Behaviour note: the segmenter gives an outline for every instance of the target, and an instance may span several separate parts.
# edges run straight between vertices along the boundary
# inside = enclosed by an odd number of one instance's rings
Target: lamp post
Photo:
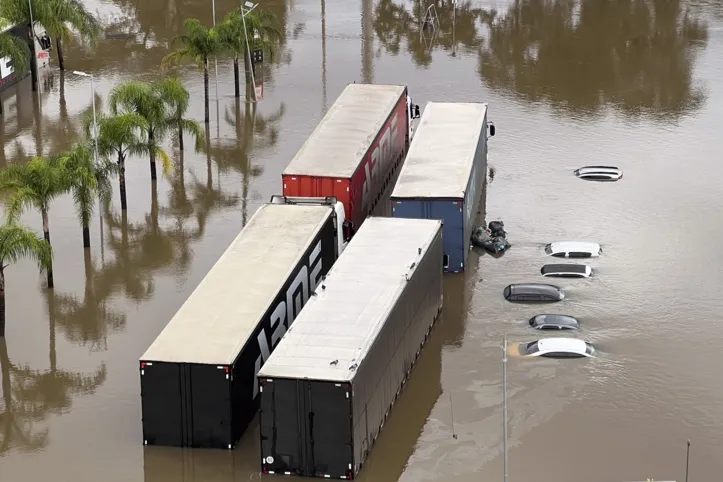
[[[32,56],[31,63],[31,77],[32,91],[38,91],[38,83],[37,60],[37,53],[35,49],[35,35],[33,13],[32,7],[31,0],[28,0],[29,13],[30,21],[30,33],[32,44],[31,52]]]
[[[219,96],[218,93],[218,73],[217,62],[217,58],[214,54],[215,73],[216,81],[215,79],[216,89],[216,95],[217,101]],[[212,6],[213,24],[214,29],[216,26],[216,15],[215,0],[212,0]]]
[[[247,52],[249,63],[251,70],[251,76],[254,95],[252,100],[257,103],[256,90],[255,77],[253,65],[253,61],[251,57],[250,44],[248,37],[248,34],[245,21],[245,16],[249,14],[252,10],[259,5],[250,1],[245,1],[243,6],[240,9],[244,28],[244,32],[246,40],[247,48]]]
[[[504,462],[504,482],[508,482],[508,424],[507,401],[507,340],[505,334],[503,342],[503,416],[503,432],[504,436],[503,440]]]

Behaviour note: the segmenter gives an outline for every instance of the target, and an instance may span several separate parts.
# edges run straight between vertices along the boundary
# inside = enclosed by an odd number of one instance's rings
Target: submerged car
[[[614,166],[585,166],[574,171],[574,175],[581,179],[599,181],[616,181],[622,178],[623,174],[621,170]]]
[[[543,276],[548,277],[573,278],[586,278],[590,277],[592,273],[592,269],[590,266],[579,264],[549,264],[543,266],[540,271]]]
[[[545,253],[550,256],[562,258],[580,258],[599,257],[602,252],[602,249],[598,243],[590,242],[567,241],[550,243],[545,246]]]
[[[592,344],[579,339],[569,338],[546,338],[527,343],[521,343],[519,346],[520,355],[530,357],[570,358],[593,357],[595,353],[595,349]]]
[[[540,302],[554,302],[563,300],[565,296],[563,291],[557,286],[549,284],[529,283],[523,284],[513,284],[509,285],[505,288],[503,293],[506,300],[513,302],[535,301]]]
[[[529,322],[530,326],[539,330],[573,330],[579,328],[579,320],[572,316],[555,314],[540,314],[530,318]]]

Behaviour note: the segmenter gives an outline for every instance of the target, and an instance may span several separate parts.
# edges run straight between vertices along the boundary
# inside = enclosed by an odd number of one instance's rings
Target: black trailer
[[[438,220],[430,220],[373,217],[367,219],[272,355],[258,374],[261,392],[260,426],[262,473],[344,479],[352,479],[361,469],[386,419],[413,367],[441,310],[443,299],[442,272],[442,223]]]
[[[140,359],[143,438],[144,444],[175,446],[232,449],[258,409],[258,388],[256,374],[339,255],[338,234],[342,229],[336,212],[342,206],[334,198],[327,198],[316,205],[266,204],[260,208]]]

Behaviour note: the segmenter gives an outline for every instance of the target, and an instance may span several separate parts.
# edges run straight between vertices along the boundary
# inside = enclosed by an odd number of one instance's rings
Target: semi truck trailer
[[[442,223],[437,220],[403,219],[372,217],[367,219],[321,284],[258,375],[261,394],[260,424],[261,467],[263,473],[342,479],[353,479],[362,468],[438,317],[443,304]]]
[[[334,198],[311,199],[274,196],[268,204],[263,204],[139,360],[141,392],[143,443],[150,445],[230,449],[234,447],[258,409],[257,373],[346,246],[343,234],[344,206]]]
[[[358,84],[354,83],[347,86],[282,173],[283,194],[289,196],[334,196],[344,204],[352,234],[359,228],[366,217],[372,214],[388,217],[391,213],[391,206],[388,199],[408,149],[412,133],[413,119],[419,117],[419,107],[411,103],[406,86],[392,85]]]

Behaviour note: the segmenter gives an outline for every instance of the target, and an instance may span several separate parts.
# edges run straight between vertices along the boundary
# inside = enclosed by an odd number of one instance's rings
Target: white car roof
[[[600,245],[594,242],[574,241],[564,241],[560,242],[554,242],[550,243],[551,252],[583,252],[600,253]]]
[[[601,173],[611,173],[616,174],[621,172],[620,168],[614,167],[596,167],[583,167],[578,169],[578,173],[594,173],[592,172]]]
[[[538,347],[540,354],[558,352],[562,351],[583,354],[585,354],[587,346],[585,341],[579,339],[555,337],[555,338],[538,339]]]

